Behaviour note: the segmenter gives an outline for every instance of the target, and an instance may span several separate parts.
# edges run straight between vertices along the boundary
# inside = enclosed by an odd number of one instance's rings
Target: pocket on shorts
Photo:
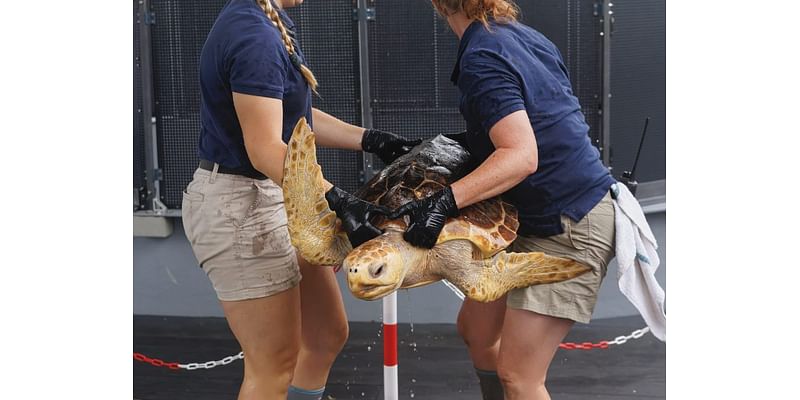
[[[566,236],[570,246],[577,250],[584,251],[589,247],[589,242],[591,230],[591,219],[589,213],[579,221],[573,221],[570,217],[562,216],[562,220],[564,228],[564,233]]]
[[[183,191],[182,195],[181,216],[184,229],[186,236],[192,245],[196,242],[195,228],[198,222],[201,218],[201,209],[204,199],[204,194],[198,191],[200,182],[193,180],[189,184]]]

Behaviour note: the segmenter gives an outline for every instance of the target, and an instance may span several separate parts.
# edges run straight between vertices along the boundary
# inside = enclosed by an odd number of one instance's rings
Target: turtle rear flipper
[[[329,188],[324,179],[316,157],[315,138],[305,119],[301,118],[297,123],[287,147],[284,165],[284,174],[282,187],[291,241],[301,256],[310,263],[318,265],[339,265],[350,251],[352,247],[335,214],[329,207],[324,194]]]
[[[487,259],[475,260],[471,263],[474,269],[480,269],[479,279],[464,282],[463,287],[459,287],[466,296],[476,301],[487,302],[497,300],[510,290],[533,285],[559,282],[576,277],[590,270],[590,268],[576,261],[564,258],[551,256],[541,252],[517,253],[511,253],[503,251]]]

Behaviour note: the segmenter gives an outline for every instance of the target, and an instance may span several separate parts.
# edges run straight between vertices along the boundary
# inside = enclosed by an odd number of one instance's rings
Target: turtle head
[[[390,229],[383,234],[364,243],[350,252],[344,260],[343,267],[347,274],[348,284],[353,295],[364,300],[375,300],[383,297],[400,288],[403,284],[409,269],[413,266],[422,267],[427,250],[414,247],[403,239],[401,231]]]

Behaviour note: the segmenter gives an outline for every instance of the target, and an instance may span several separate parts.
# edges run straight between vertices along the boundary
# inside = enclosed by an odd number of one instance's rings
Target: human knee
[[[497,374],[503,386],[507,393],[514,393],[529,392],[540,388],[544,388],[545,379],[545,375],[536,373],[532,374],[524,374],[519,370],[517,365],[514,365],[508,362],[504,362],[502,356],[498,361]]]
[[[457,321],[457,331],[468,348],[472,349],[491,348],[497,344],[499,339],[499,332],[491,332],[484,327],[476,327],[473,322],[469,322],[460,318]]]
[[[349,327],[347,321],[342,321],[344,322],[333,324],[325,329],[327,330],[318,333],[313,339],[304,343],[304,350],[314,354],[315,356],[335,358],[343,348],[349,337]]]

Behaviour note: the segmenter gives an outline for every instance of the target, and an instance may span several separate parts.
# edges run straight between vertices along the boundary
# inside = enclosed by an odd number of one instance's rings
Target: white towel
[[[638,310],[654,335],[662,341],[666,341],[666,317],[664,304],[665,293],[655,278],[655,272],[660,262],[657,252],[657,242],[649,226],[639,203],[624,184],[617,184],[612,187],[615,211],[615,224],[616,256],[618,267],[618,281],[619,289]]]

